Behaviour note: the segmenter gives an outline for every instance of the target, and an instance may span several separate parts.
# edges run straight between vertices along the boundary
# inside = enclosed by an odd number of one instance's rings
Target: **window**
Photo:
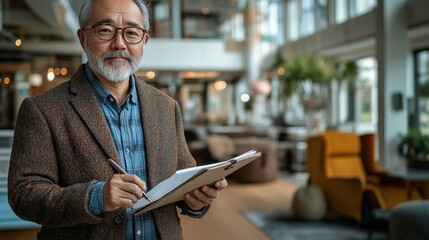
[[[317,30],[325,29],[328,25],[328,20],[327,16],[328,10],[328,5],[327,0],[316,0],[315,5],[315,17],[317,28]]]
[[[377,4],[377,0],[334,0],[334,15],[335,23],[340,24],[347,21],[348,20],[355,17],[360,16],[371,11]]]
[[[356,84],[356,104],[354,109],[356,109],[356,131],[376,131],[377,127],[377,122],[378,116],[377,114],[378,110],[377,106],[378,102],[377,95],[377,69],[376,60],[371,57],[357,60],[356,62],[358,66],[358,74]]]
[[[371,11],[376,5],[376,0],[350,0],[350,15],[352,18],[355,17],[362,15]]]
[[[416,107],[416,117],[417,125],[420,131],[424,134],[429,134],[429,50],[423,50],[418,52],[417,52],[415,56],[416,60],[416,76],[415,91],[416,101],[415,99]]]
[[[188,13],[183,15],[183,38],[217,38],[221,37],[218,31],[219,21],[219,16],[215,14],[204,15],[197,13]]]
[[[288,39],[291,40],[296,40],[310,35],[315,33],[315,32],[326,28],[328,24],[328,20],[327,16],[328,10],[328,0],[289,0],[288,3],[288,28],[289,26]]]
[[[159,1],[154,1],[151,3],[151,7],[149,9],[151,18],[153,19],[150,19],[151,29],[151,30],[150,34],[153,36],[163,38],[168,38],[172,37],[172,30],[171,8],[171,4],[169,1],[163,0],[157,0]]]
[[[314,33],[315,33],[315,23],[314,4],[314,0],[302,0],[302,12],[300,24],[301,26],[301,31],[300,36],[303,37],[310,35]]]
[[[151,36],[162,38],[172,38],[181,36],[183,38],[214,39],[222,39],[243,42],[245,38],[245,19],[243,13],[245,9],[247,1],[233,1],[225,0],[211,1],[189,0],[176,1],[174,0],[151,0],[149,9],[151,18]],[[268,0],[278,2],[281,0]]]
[[[374,58],[365,58],[357,61],[359,72],[357,79],[357,84],[358,102],[357,100],[358,106],[358,117],[357,121],[363,123],[376,123],[377,115],[377,81],[376,83],[377,74],[376,63]]]
[[[356,61],[358,69],[358,74],[356,77],[355,81],[349,81],[347,86],[345,83],[341,87],[339,98],[340,105],[339,108],[339,122],[347,125],[353,124],[353,130],[361,132],[364,131],[376,131],[376,127],[378,117],[377,113],[378,109],[377,106],[378,102],[377,95],[377,66],[375,58],[367,57]]]
[[[334,2],[334,6],[335,12],[334,10],[335,18],[335,23],[339,24],[344,22],[347,21],[348,17],[348,1],[346,0],[335,0]]]
[[[245,33],[244,18],[242,13],[243,12],[237,11],[230,19],[225,21],[220,27],[220,30],[225,40],[228,40],[237,42],[241,42],[245,41],[246,38]]]
[[[259,0],[257,4],[258,10],[260,15],[258,19],[258,30],[261,35],[261,51],[263,55],[271,53],[278,50],[278,49],[284,42],[284,32],[283,23],[284,9],[281,1],[277,0]]]
[[[288,7],[287,11],[288,15],[288,39],[293,41],[299,39],[299,17],[298,8],[299,10],[298,4],[298,0],[290,0],[288,3]]]

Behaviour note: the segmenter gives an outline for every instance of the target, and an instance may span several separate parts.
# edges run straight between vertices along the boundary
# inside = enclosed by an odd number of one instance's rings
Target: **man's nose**
[[[126,43],[122,33],[122,30],[118,30],[115,35],[113,39],[112,40],[112,44],[111,44],[113,49],[125,49],[126,47]]]

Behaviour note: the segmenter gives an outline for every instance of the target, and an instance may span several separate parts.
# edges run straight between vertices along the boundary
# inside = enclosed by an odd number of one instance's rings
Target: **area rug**
[[[347,219],[333,217],[329,217],[320,221],[311,221],[299,220],[293,217],[290,213],[284,212],[243,212],[244,216],[273,240],[364,240],[368,239],[369,230],[358,227],[358,224]],[[378,229],[373,231],[371,236],[371,240],[389,240],[387,230],[382,230]]]

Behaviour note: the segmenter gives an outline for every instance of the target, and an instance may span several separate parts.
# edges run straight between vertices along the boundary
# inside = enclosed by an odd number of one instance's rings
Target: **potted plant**
[[[283,97],[286,102],[294,102],[299,101],[303,108],[304,116],[300,115],[299,110],[291,110],[297,112],[293,119],[289,122],[284,119],[284,124],[302,124],[307,126],[309,133],[320,131],[324,129],[324,109],[326,109],[327,97],[328,99],[327,87],[330,82],[335,77],[335,69],[332,63],[326,58],[315,56],[301,56],[299,55],[284,59],[279,54],[273,68],[278,73],[278,77],[282,84]],[[285,112],[288,111],[286,106]]]
[[[406,159],[409,167],[429,169],[429,136],[421,134],[421,132],[416,130],[411,129],[403,136],[401,136],[400,142],[398,146],[398,151],[399,155]]]
[[[274,69],[284,69],[281,71],[277,71],[279,74],[279,78],[283,83],[283,91],[285,98],[289,97],[299,89],[303,84],[307,83],[316,84],[320,84],[324,85],[327,84],[334,78],[335,72],[334,68],[330,61],[324,58],[313,56],[295,56],[287,60],[283,60],[279,54],[276,62],[274,65]]]

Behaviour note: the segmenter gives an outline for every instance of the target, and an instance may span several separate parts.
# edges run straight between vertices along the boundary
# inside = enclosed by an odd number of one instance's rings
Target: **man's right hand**
[[[137,176],[132,174],[116,174],[104,185],[103,194],[104,207],[106,211],[112,211],[121,208],[125,208],[132,207],[137,201],[143,197],[143,193],[146,189],[146,183]]]

